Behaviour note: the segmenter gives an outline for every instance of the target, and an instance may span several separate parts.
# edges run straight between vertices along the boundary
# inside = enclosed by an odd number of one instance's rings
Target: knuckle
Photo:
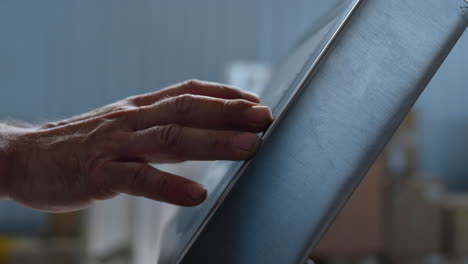
[[[159,144],[164,150],[169,151],[169,150],[174,151],[177,147],[179,143],[182,136],[182,127],[179,125],[175,124],[171,124],[169,125],[163,126],[159,128],[157,132],[157,136],[159,139]]]
[[[92,150],[90,154],[96,154],[93,156],[111,156],[115,154],[118,149],[118,145],[129,140],[129,134],[125,132],[118,129],[113,122],[106,121],[102,124],[86,134],[86,135],[81,142],[89,149]]]
[[[121,106],[117,106],[119,107],[115,108],[113,112],[119,113],[123,115],[129,114],[130,113],[136,110],[137,108],[133,106],[127,105],[123,105]]]
[[[108,114],[104,116],[102,116],[106,119],[126,119],[131,115],[138,111],[138,107],[127,105],[120,105],[115,108]]]
[[[103,200],[108,199],[113,197],[117,194],[114,182],[111,177],[103,176],[99,176],[102,172],[101,170],[105,165],[98,164],[100,165],[95,165],[91,168],[91,172],[92,176],[88,182],[89,186],[86,188],[89,192],[90,196],[94,198],[99,200]]]
[[[140,113],[141,109],[139,107],[131,106],[120,106],[113,110],[115,111],[104,117],[106,119],[112,121],[117,121],[115,122],[110,122],[113,124],[120,126],[124,125],[127,126],[134,125],[138,126],[142,122]]]
[[[192,79],[185,81],[182,86],[185,92],[188,93],[194,93],[198,90],[200,89],[200,88],[203,84],[203,82],[197,79]]]
[[[237,127],[242,126],[243,128],[246,123],[246,121],[243,115],[244,115],[245,111],[252,106],[252,104],[245,100],[241,99],[236,99],[232,100],[225,100],[222,107],[222,112],[221,114],[223,118],[224,125],[232,126]]]
[[[144,115],[142,114],[144,110],[142,108],[138,107],[135,107],[127,113],[122,119],[121,122],[130,126],[137,127],[143,127],[145,122],[144,121]]]
[[[229,141],[227,138],[227,136],[223,135],[218,131],[215,131],[214,134],[208,137],[208,142],[209,146],[208,147],[212,149],[217,149],[229,147]]]
[[[222,118],[222,125],[224,126],[228,126],[232,125],[235,115],[235,111],[233,111],[233,105],[236,103],[232,100],[225,100],[222,106],[222,110],[221,114]]]
[[[148,165],[143,164],[136,168],[132,174],[130,178],[130,182],[129,184],[132,188],[130,189],[137,190],[141,190],[142,187],[147,186],[149,179],[149,174],[147,168]],[[137,191],[137,195],[142,192],[141,191]]]
[[[57,126],[63,126],[68,125],[68,122],[64,121],[61,121],[57,123]]]
[[[142,98],[142,96],[138,95],[134,96],[132,96],[125,98],[127,99],[122,100],[122,101],[124,105],[135,106],[139,105],[140,102]]]
[[[57,124],[59,123],[53,122],[49,122],[45,124],[42,126],[45,130],[46,129],[54,128],[60,125]]]
[[[190,87],[197,87],[203,82],[197,79],[190,79],[186,81],[183,84],[183,86]]]
[[[185,95],[180,95],[173,98],[173,103],[175,110],[176,113],[179,114],[186,114],[190,112],[194,101],[195,99],[193,95],[187,94],[183,94]]]
[[[243,93],[240,89],[230,86],[228,86],[220,84],[219,83],[218,87],[224,94],[231,95],[232,98],[241,98],[243,97]]]
[[[232,113],[231,109],[235,102],[233,101],[235,100],[225,100],[222,107],[222,116],[226,118],[230,118],[232,114]]]
[[[163,174],[162,174],[158,176],[158,181],[157,179],[155,188],[158,193],[158,197],[159,196],[161,200],[165,200],[169,198],[171,193],[171,187],[169,175]]]
[[[157,99],[155,99],[159,97],[155,96],[160,93],[158,92],[154,92],[150,93],[132,96],[127,98],[123,100],[125,104],[135,107],[138,107],[150,105],[162,98]]]
[[[43,125],[42,128],[46,129],[55,128],[68,125],[68,122],[64,121],[59,121],[61,122],[49,122]]]
[[[128,97],[113,104],[109,106],[112,114],[112,112],[122,112],[131,111],[135,109],[137,105],[135,103],[135,98],[137,97]]]
[[[235,99],[233,100],[225,100],[223,106],[223,116],[226,118],[234,118],[237,112],[237,116],[244,108],[251,106],[244,100],[240,99]]]

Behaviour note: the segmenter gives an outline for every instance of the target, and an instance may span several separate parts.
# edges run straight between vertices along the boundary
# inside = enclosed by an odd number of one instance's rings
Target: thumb
[[[142,196],[150,199],[169,203],[182,206],[195,206],[200,204],[206,200],[207,196],[207,190],[201,185],[191,180],[156,169],[146,163],[130,162],[110,162],[103,168],[104,176],[112,191],[123,193],[136,196]]]

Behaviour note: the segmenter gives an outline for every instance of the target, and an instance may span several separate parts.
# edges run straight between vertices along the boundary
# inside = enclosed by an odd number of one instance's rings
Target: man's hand
[[[241,160],[250,158],[256,151],[260,142],[256,133],[265,130],[272,120],[271,112],[267,107],[259,105],[259,99],[254,95],[220,84],[197,81],[188,81],[154,93],[128,98],[89,113],[57,123],[50,123],[40,127],[6,130],[0,130],[0,157],[0,162],[8,162],[8,167],[3,164],[4,172],[0,177],[0,194],[32,208],[45,211],[60,212],[76,210],[89,206],[94,200],[110,199],[120,193],[125,193],[184,206],[195,206],[206,200],[207,192],[202,186],[188,179],[152,168],[148,163],[178,162],[186,160]]]

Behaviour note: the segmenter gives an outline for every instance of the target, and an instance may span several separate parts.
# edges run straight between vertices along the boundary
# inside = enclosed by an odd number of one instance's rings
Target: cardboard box
[[[443,206],[444,216],[444,238],[443,245],[445,253],[451,256],[459,259],[462,258],[468,258],[468,194],[450,194],[445,197]]]
[[[382,155],[374,164],[328,231],[318,245],[313,251],[312,256],[365,256],[382,254],[383,248],[383,220],[384,190],[387,173],[387,168],[385,155]]]
[[[367,256],[369,257],[356,257],[358,258],[347,257],[343,258],[329,257],[321,263],[330,264],[379,264],[384,263],[377,257]]]
[[[451,259],[446,262],[446,264],[468,264],[468,258],[466,257],[460,257],[462,258],[457,258]]]
[[[416,116],[414,112],[409,112],[404,120],[387,145],[386,150],[388,154],[388,165],[393,177],[404,177],[415,173],[419,166],[419,155],[416,142],[417,132],[416,128],[417,124],[416,120]]]
[[[391,258],[390,263],[395,264],[452,264],[446,258],[440,255],[434,254],[436,255],[420,256],[405,256],[395,257]]]
[[[53,237],[78,238],[81,233],[83,226],[82,211],[67,213],[53,214],[49,214],[48,225],[48,236]]]
[[[392,187],[388,209],[389,207],[386,225],[386,240],[388,249],[391,256],[425,256],[436,255],[441,252],[442,234],[442,201],[445,194],[445,186],[438,180],[424,177],[419,175],[413,175],[413,176],[397,180]]]
[[[5,237],[0,239],[0,263],[9,264],[60,264],[65,263],[69,264],[80,263],[81,260],[79,259],[81,250],[77,241],[68,239],[43,239],[31,237],[13,237],[7,238]]]

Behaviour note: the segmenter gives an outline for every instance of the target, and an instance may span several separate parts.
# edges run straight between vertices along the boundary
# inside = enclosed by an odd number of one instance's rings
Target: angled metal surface
[[[190,174],[198,181],[204,184],[208,189],[210,194],[208,200],[200,206],[193,208],[183,208],[167,205],[159,211],[170,216],[164,219],[164,223],[155,223],[158,229],[154,237],[155,245],[154,256],[155,262],[164,264],[180,262],[184,254],[189,248],[231,188],[250,162],[215,161],[204,170],[198,170],[192,167]],[[263,96],[265,102],[272,106],[275,116],[280,116],[303,85],[308,77],[316,68],[352,13],[356,10],[357,5],[362,0],[345,0],[330,13],[321,19],[317,25],[314,36],[306,41],[307,45],[297,51],[292,61],[287,65],[288,71],[281,71],[283,75],[278,75],[278,81],[272,81],[279,84],[270,87],[267,92],[268,96]],[[274,130],[275,124],[262,136],[266,138]],[[167,168],[160,168],[167,171]]]
[[[305,81],[300,84],[302,90],[274,128],[258,153],[182,261],[182,263],[220,263],[231,264],[268,263],[283,264],[302,263],[313,246],[317,243],[364,175],[449,52],[468,25],[468,3],[463,0],[367,0],[354,15],[331,47],[318,69]],[[286,66],[277,74],[283,78],[309,74],[291,66]],[[275,108],[279,96],[268,90],[265,102]],[[295,65],[302,58],[294,57],[285,65]],[[304,51],[311,42],[309,37],[299,49]]]

